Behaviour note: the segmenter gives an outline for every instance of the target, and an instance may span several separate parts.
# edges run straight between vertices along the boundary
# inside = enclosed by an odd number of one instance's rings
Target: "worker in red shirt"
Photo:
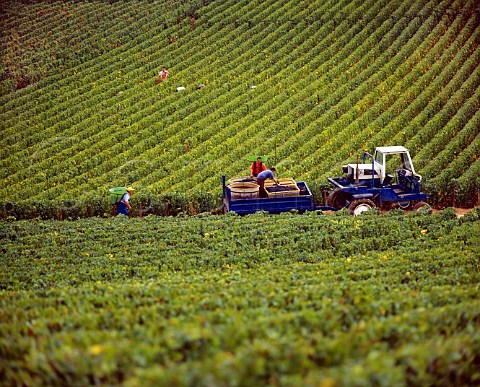
[[[257,159],[256,161],[252,163],[250,170],[250,177],[257,177],[257,175],[261,172],[266,170],[267,169],[265,165],[263,164],[262,159],[261,157],[257,157]]]
[[[157,82],[158,83],[165,81],[166,79],[170,74],[167,70],[166,67],[162,67],[162,70],[159,72]]]

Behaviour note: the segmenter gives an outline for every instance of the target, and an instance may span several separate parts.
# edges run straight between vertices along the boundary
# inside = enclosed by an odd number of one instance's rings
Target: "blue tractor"
[[[334,188],[328,196],[327,201],[328,206],[335,209],[348,208],[352,215],[358,215],[375,207],[382,208],[396,208],[431,211],[431,207],[424,201],[428,198],[426,193],[421,192],[421,176],[415,172],[414,167],[408,149],[402,146],[390,146],[386,147],[377,147],[373,156],[365,150],[362,163],[354,163],[343,166],[344,177],[327,178]]]

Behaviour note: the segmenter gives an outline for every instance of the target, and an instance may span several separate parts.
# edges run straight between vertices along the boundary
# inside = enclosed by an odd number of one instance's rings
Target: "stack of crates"
[[[265,181],[265,188],[268,194],[268,198],[274,198],[288,196],[300,196],[300,190],[297,185],[293,178],[281,178],[277,180],[281,183],[279,185],[283,187],[288,187],[288,190],[274,192],[270,189],[276,184],[272,181],[274,180],[269,180]]]

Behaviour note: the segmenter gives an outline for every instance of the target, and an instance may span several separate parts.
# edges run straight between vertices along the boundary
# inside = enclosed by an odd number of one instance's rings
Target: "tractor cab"
[[[408,150],[402,146],[390,146],[388,147],[377,147],[373,157],[373,162],[376,170],[380,171],[380,182],[384,187],[392,184],[404,185],[407,181],[407,180],[419,182],[421,181],[421,175],[416,173]],[[369,155],[366,151],[363,158],[365,159]]]
[[[377,147],[373,158],[373,164],[377,165],[381,173],[380,181],[382,187],[391,187],[395,193],[399,195],[412,194],[420,194],[422,176],[416,173],[408,150],[401,146],[392,146],[388,147]],[[364,158],[370,156],[367,152]]]

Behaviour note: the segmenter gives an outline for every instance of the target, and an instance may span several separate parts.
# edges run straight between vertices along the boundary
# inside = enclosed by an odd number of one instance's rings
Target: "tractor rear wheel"
[[[348,199],[349,195],[343,191],[339,188],[337,188],[328,195],[327,200],[327,205],[334,208],[339,209],[344,208]]]
[[[432,209],[430,205],[428,203],[421,201],[419,202],[417,202],[413,208],[413,211],[418,211],[427,213],[431,214],[432,213]]]
[[[348,208],[349,208],[351,215],[357,216],[376,207],[375,203],[372,200],[368,199],[358,199],[351,202]]]

